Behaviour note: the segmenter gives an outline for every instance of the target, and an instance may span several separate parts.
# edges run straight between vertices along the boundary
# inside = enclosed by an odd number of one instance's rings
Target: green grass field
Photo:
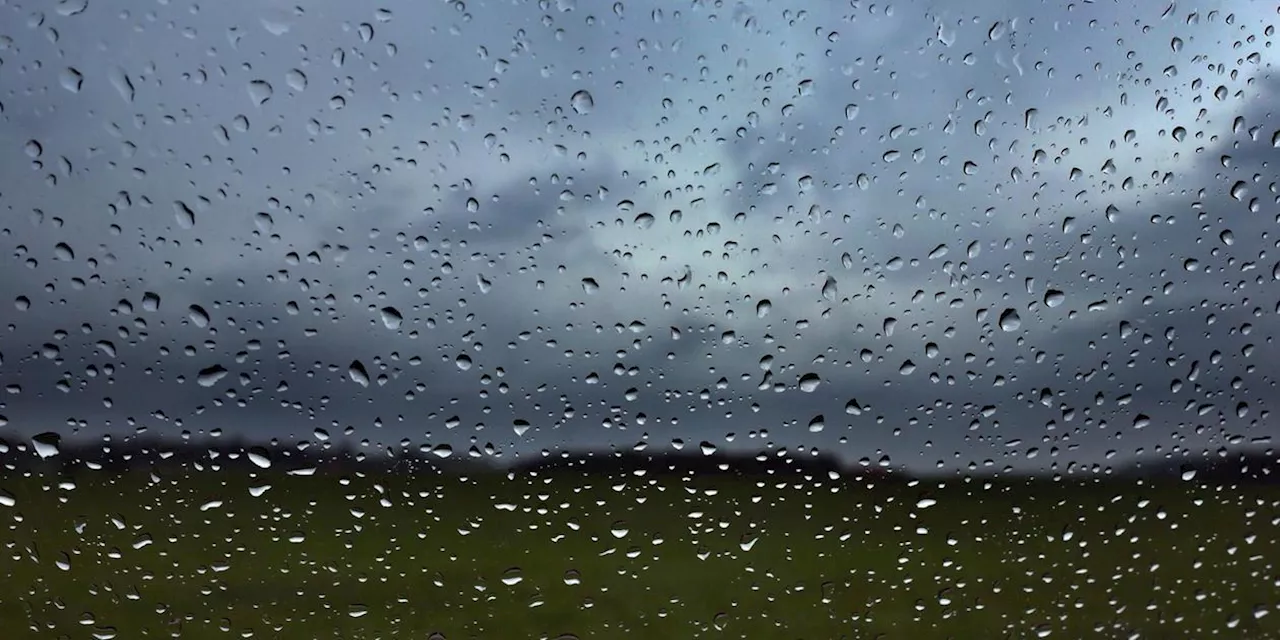
[[[1279,487],[1219,488],[1178,482],[1141,486],[1132,481],[1090,484],[1006,483],[984,488],[983,480],[874,485],[780,479],[603,477],[567,473],[542,477],[294,476],[175,470],[117,475],[88,471],[71,476],[1,476],[3,544],[0,566],[0,614],[6,638],[664,638],[1102,638],[1280,637]],[[250,488],[270,484],[271,489],[255,497]]]

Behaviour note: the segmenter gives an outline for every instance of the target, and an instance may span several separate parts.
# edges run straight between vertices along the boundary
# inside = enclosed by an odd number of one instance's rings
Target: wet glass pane
[[[767,638],[1280,638],[1280,471],[1274,451],[1280,296],[1280,126],[1274,6],[1253,2],[781,2],[520,0],[363,2],[0,0],[0,619],[11,638]]]

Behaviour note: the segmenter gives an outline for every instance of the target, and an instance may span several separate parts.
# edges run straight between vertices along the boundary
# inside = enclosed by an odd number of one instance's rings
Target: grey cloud
[[[268,8],[270,21],[240,5],[210,5],[194,18],[157,7],[157,16],[58,22],[63,44],[142,24],[156,39],[107,58],[64,44],[75,54],[6,83],[4,174],[41,180],[65,154],[75,168],[54,187],[5,188],[6,205],[18,219],[41,208],[45,223],[6,222],[11,267],[35,257],[40,265],[0,279],[0,296],[33,298],[0,342],[7,377],[22,388],[2,407],[7,433],[28,434],[73,417],[86,420],[85,436],[143,425],[170,434],[180,429],[305,437],[317,427],[383,442],[495,442],[511,454],[551,447],[629,447],[638,439],[708,441],[731,447],[806,447],[924,467],[982,462],[1035,468],[1177,446],[1192,452],[1270,435],[1265,392],[1276,380],[1266,318],[1275,313],[1267,252],[1273,220],[1227,193],[1239,179],[1267,203],[1271,120],[1264,106],[1274,89],[1249,77],[1204,79],[1243,91],[1250,102],[1195,100],[1188,55],[1235,56],[1211,43],[1245,28],[1216,19],[1192,30],[1150,9],[1151,32],[1104,4],[1039,17],[991,38],[994,21],[1011,22],[1019,3],[989,2],[935,15],[897,7],[890,17],[861,6],[690,6],[654,14],[629,5],[620,19],[605,6],[544,12],[531,2],[511,9],[393,6],[390,16],[344,3]],[[122,297],[138,305],[144,290],[162,295],[160,311],[111,316]],[[55,74],[66,63],[86,72],[82,93],[63,95]],[[137,95],[128,103],[110,82],[111,65],[128,70]],[[44,142],[43,168],[31,172],[20,143],[35,137]],[[194,383],[196,371],[217,364],[229,373],[211,388]],[[174,217],[174,200],[198,209],[196,227],[185,230]],[[261,77],[274,85],[270,100],[255,106],[247,83]],[[1255,143],[1229,130],[1235,115],[1262,129]],[[568,96],[585,88],[595,97],[591,113],[575,113]],[[186,318],[191,303],[209,310],[216,335]],[[24,32],[24,65],[52,51]],[[1018,331],[1002,331],[996,320],[1006,307],[1022,315]],[[765,355],[783,392],[760,388]],[[57,241],[76,246],[75,262],[51,260]],[[1154,86],[1144,86],[1126,48],[1137,49]],[[1156,134],[1180,123],[1191,131],[1184,144]],[[365,388],[346,372],[354,359],[374,378]],[[808,372],[824,379],[812,394],[797,389]],[[401,325],[384,327],[382,307],[399,309]],[[1048,286],[1065,293],[1061,307],[1043,304]],[[289,86],[293,67],[308,75],[305,90]],[[838,280],[839,296],[822,297],[825,276]],[[109,336],[119,351],[110,357],[94,344]],[[1187,35],[1183,54],[1167,44],[1174,33]],[[811,434],[808,421],[821,413],[826,428]],[[124,189],[134,206],[110,209]],[[633,222],[644,211],[656,218],[648,229]],[[774,303],[770,315],[755,317],[761,299]],[[102,277],[77,291],[68,279]],[[535,426],[517,437],[515,418]],[[1163,95],[1177,115],[1154,108]],[[866,411],[845,414],[850,398]]]

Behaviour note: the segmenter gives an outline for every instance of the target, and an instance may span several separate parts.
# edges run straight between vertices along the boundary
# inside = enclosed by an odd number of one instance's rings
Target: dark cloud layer
[[[1033,469],[1158,453],[1189,454],[1270,443],[1276,368],[1275,114],[1267,15],[1256,8],[1083,4],[1026,15],[1020,2],[983,2],[941,12],[905,6],[693,3],[673,5],[412,3],[381,8],[328,1],[299,10],[279,3],[164,4],[126,11],[96,2],[77,15],[5,6],[0,203],[5,211],[0,297],[13,306],[1,344],[6,435],[234,432],[252,438],[309,438],[317,428],[379,443],[493,443],[511,456],[551,448],[661,446],[675,439],[749,449],[805,448],[923,468],[985,464]]]

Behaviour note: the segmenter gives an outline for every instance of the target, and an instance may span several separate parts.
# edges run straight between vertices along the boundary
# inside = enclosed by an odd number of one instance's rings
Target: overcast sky
[[[1266,442],[1276,431],[1268,399],[1278,397],[1276,142],[1273,12],[1261,3],[787,2],[386,2],[227,2],[68,0],[0,6],[0,248],[4,438],[55,430],[66,436],[209,434],[213,429],[254,439],[313,439],[316,429],[356,442],[495,447],[510,456],[551,449],[711,442],[720,448],[817,450],[917,467],[1088,465],[1153,453],[1193,454]]]

